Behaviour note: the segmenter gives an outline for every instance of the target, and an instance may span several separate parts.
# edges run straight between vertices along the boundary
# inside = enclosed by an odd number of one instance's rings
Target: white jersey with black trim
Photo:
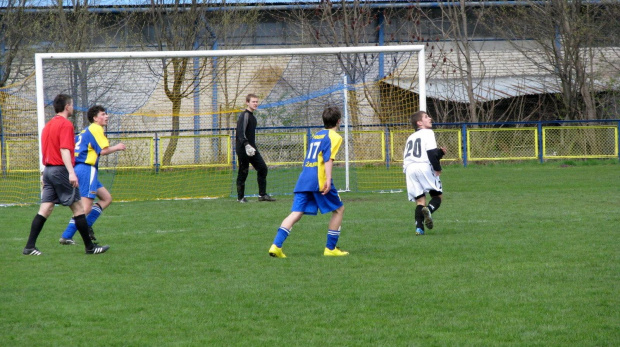
[[[420,129],[409,136],[406,143],[403,156],[403,173],[410,164],[419,163],[424,163],[430,165],[430,161],[428,157],[427,151],[438,148],[433,130],[429,129]]]

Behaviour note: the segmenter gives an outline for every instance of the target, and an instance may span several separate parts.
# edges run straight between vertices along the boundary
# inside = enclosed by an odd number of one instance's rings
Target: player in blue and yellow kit
[[[332,174],[333,162],[342,142],[342,137],[335,131],[340,127],[341,111],[336,107],[327,107],[324,111],[322,116],[325,128],[315,134],[309,144],[308,151],[303,164],[303,168],[294,190],[294,199],[290,215],[284,219],[269,250],[269,255],[273,257],[282,258],[286,257],[282,250],[282,245],[288,236],[294,224],[300,220],[304,214],[316,215],[319,209],[322,214],[333,212],[328,227],[326,247],[324,251],[324,256],[344,256],[350,253],[340,250],[336,245],[339,239],[344,210],[344,206],[332,181]]]
[[[101,183],[98,179],[98,164],[100,156],[109,154],[119,151],[125,150],[126,146],[122,143],[110,147],[109,142],[104,133],[103,126],[107,125],[108,117],[106,110],[101,106],[97,105],[90,108],[87,112],[88,119],[91,124],[78,135],[76,136],[74,153],[75,159],[75,170],[79,183],[80,194],[84,202],[84,207],[89,228],[89,232],[91,240],[96,240],[92,230],[92,226],[105,208],[111,204],[112,198],[109,192]],[[76,244],[72,239],[77,229],[72,218],[59,241],[61,244],[68,245]],[[96,197],[100,198],[98,202],[94,203]]]

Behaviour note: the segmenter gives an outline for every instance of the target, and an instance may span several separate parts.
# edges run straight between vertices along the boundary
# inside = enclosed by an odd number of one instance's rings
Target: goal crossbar
[[[323,47],[301,48],[269,49],[225,50],[206,50],[184,51],[152,51],[130,52],[85,52],[63,53],[35,53],[35,59],[90,59],[94,58],[101,59],[151,58],[173,58],[202,57],[249,56],[295,55],[341,54],[368,53],[383,53],[406,52],[424,52],[425,45],[403,45],[401,46],[368,46],[346,47]]]

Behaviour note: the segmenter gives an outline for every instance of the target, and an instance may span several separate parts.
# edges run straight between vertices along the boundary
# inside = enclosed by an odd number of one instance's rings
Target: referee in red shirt
[[[38,237],[47,219],[52,214],[55,204],[60,204],[71,208],[77,228],[84,242],[86,254],[101,254],[108,250],[110,246],[100,246],[93,243],[88,234],[88,227],[78,187],[78,180],[74,171],[74,155],[75,141],[73,124],[67,119],[74,114],[73,101],[69,95],[59,94],[54,100],[53,105],[57,115],[45,125],[41,136],[42,160],[45,167],[42,176],[43,185],[40,209],[32,222],[30,234],[26,245],[23,251],[23,255],[43,255],[35,246]]]

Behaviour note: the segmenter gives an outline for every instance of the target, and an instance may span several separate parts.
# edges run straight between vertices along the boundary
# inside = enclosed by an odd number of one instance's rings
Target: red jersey
[[[54,165],[64,165],[60,152],[61,148],[69,149],[71,153],[72,166],[76,162],[73,153],[75,147],[74,128],[72,123],[64,117],[57,115],[46,124],[42,132],[41,143],[43,156],[42,157],[43,165],[47,166]]]

